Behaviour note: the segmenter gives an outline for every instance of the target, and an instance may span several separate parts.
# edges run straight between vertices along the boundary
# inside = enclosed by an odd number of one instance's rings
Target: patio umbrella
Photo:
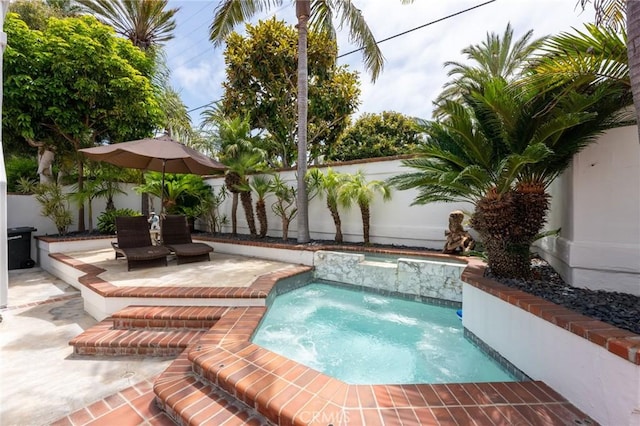
[[[204,175],[211,174],[225,170],[226,166],[183,144],[174,140],[167,135],[156,138],[149,138],[78,150],[90,159],[96,161],[101,161],[127,168],[131,168],[162,172],[161,203],[161,214],[164,208],[164,182],[165,172],[171,173]]]

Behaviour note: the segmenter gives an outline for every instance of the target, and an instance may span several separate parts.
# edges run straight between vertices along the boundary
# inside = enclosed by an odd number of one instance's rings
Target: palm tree
[[[178,12],[179,8],[166,9],[169,0],[75,0],[87,11],[93,14],[104,23],[114,28],[117,33],[127,38],[136,46],[144,50],[148,50],[153,47],[164,43],[172,39],[176,24],[174,16]]]
[[[423,204],[436,201],[468,201],[476,205],[471,224],[481,236],[492,272],[499,276],[521,278],[530,275],[529,247],[544,224],[549,200],[547,189],[553,180],[568,167],[574,155],[597,138],[604,130],[624,124],[629,117],[621,107],[630,103],[628,92],[618,81],[605,81],[567,92],[562,88],[541,94],[533,87],[522,84],[510,85],[499,77],[485,82],[482,90],[466,94],[462,103],[450,101],[442,104],[447,118],[441,122],[430,122],[423,124],[429,139],[420,150],[423,156],[403,161],[405,165],[417,171],[393,177],[391,183],[401,189],[417,188],[419,192],[412,204]]]
[[[336,230],[335,241],[339,243],[343,242],[343,236],[341,226],[341,219],[338,208],[339,204],[339,197],[342,186],[346,181],[348,175],[337,172],[331,168],[327,168],[326,174],[322,174],[318,168],[309,169],[307,180],[313,182],[311,192],[317,192],[321,196],[326,196],[326,204],[333,219]]]
[[[624,27],[626,20],[627,44],[627,54],[630,73],[631,91],[633,95],[633,101],[636,114],[636,122],[640,124],[640,55],[637,51],[637,46],[640,46],[640,2],[636,1],[622,0],[580,0],[583,10],[587,3],[592,3],[596,12],[596,24],[601,24],[616,29]],[[638,126],[639,140],[640,138],[640,126]]]
[[[488,33],[485,40],[480,44],[472,45],[462,50],[467,62],[463,63],[452,61],[445,62],[445,67],[449,68],[447,75],[454,78],[445,84],[443,91],[435,100],[434,117],[441,117],[443,111],[438,107],[446,100],[459,99],[465,93],[480,87],[483,81],[498,77],[509,80],[520,77],[527,68],[532,53],[539,48],[544,38],[533,39],[533,30],[529,31],[517,40],[513,41],[513,29],[509,23],[502,36],[494,33]]]
[[[272,181],[264,176],[254,176],[250,183],[251,189],[256,192],[258,198],[256,201],[256,212],[260,226],[260,230],[258,236],[263,239],[266,235],[268,230],[268,224],[265,198],[272,190]]]
[[[365,66],[371,73],[373,81],[377,78],[383,67],[383,56],[360,10],[349,0],[337,0],[330,2],[322,0],[295,0],[298,34],[298,79],[297,83],[298,111],[298,149],[297,172],[297,192],[302,195],[307,191],[305,179],[307,168],[307,100],[308,80],[307,57],[307,33],[309,24],[319,31],[325,31],[335,37],[335,29],[332,21],[334,17],[349,27],[351,40],[362,48]],[[214,19],[210,27],[210,38],[216,45],[220,45],[237,24],[250,20],[252,16],[273,6],[281,7],[283,0],[223,0],[216,9]],[[298,209],[298,242],[305,243],[309,242],[308,201],[307,197],[302,196],[297,199]]]
[[[363,229],[364,244],[370,244],[370,206],[376,194],[380,194],[385,202],[391,200],[391,191],[390,187],[386,182],[378,180],[367,181],[363,170],[360,170],[355,174],[347,176],[340,190],[339,197],[339,201],[342,206],[349,209],[353,201],[360,207]]]
[[[255,146],[250,133],[249,119],[237,117],[231,120],[219,115],[210,115],[211,123],[206,123],[214,128],[214,143],[220,147],[220,161],[228,167],[225,176],[225,185],[228,191],[233,194],[232,205],[232,233],[237,235],[237,215],[238,197],[240,196],[247,220],[251,235],[256,235],[255,218],[253,211],[251,192],[246,175],[260,170],[265,156],[264,152]]]
[[[626,34],[624,30],[615,30],[586,23],[584,31],[575,30],[571,33],[562,33],[547,39],[540,49],[540,54],[534,58],[533,67],[526,77],[526,84],[534,84],[540,92],[547,91],[562,86],[568,91],[601,81],[615,80],[626,86],[630,87]]]

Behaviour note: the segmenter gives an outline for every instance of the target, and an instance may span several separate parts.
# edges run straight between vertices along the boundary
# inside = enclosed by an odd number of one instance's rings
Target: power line
[[[443,21],[462,14],[489,4],[494,2],[497,0],[490,0],[485,2],[460,11],[454,13],[430,22],[424,24],[414,28],[396,34],[376,42],[378,44],[385,42],[390,40],[407,34],[417,30]],[[204,108],[217,102],[223,99],[218,99],[220,100],[213,101],[201,106],[193,108],[187,111],[188,113]],[[336,58],[340,58],[349,55],[365,49],[362,47],[340,55]],[[186,62],[185,63],[202,55],[207,52],[202,52],[202,53]]]
[[[497,0],[490,0],[481,4],[462,10],[438,19],[424,24],[406,31],[396,34],[376,42],[378,44],[382,43],[401,36],[431,25],[451,18],[462,14],[475,9],[479,8],[491,3],[495,2]],[[341,58],[348,55],[355,53],[364,49],[364,46],[340,55],[336,57]]]
[[[208,46],[207,49],[184,61],[182,64],[185,65],[211,51],[208,49],[212,46]],[[266,19],[270,19],[276,15],[279,12],[283,10],[288,7],[290,7],[288,5],[284,5],[279,8],[275,11],[272,14],[268,15]],[[192,46],[184,50],[183,53],[189,50],[198,45],[198,43],[194,43]],[[205,25],[207,23],[205,23],[196,28],[188,34],[191,34],[198,29]],[[208,42],[208,38],[207,36],[207,40]]]

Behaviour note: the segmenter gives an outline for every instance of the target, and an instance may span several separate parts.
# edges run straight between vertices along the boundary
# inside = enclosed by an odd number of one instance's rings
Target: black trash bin
[[[30,268],[36,264],[31,258],[31,233],[38,229],[31,227],[19,227],[15,228],[10,228],[7,230],[8,236],[8,270]]]

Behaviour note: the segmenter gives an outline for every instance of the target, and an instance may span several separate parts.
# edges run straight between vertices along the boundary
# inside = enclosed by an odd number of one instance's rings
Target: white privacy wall
[[[575,157],[571,167],[555,182],[550,191],[553,196],[547,229],[561,228],[560,238],[547,238],[539,243],[541,254],[573,285],[595,289],[615,290],[640,295],[640,147],[636,125],[609,131],[595,144],[589,146]]]
[[[448,217],[450,212],[458,209],[471,210],[471,205],[464,203],[441,203],[422,206],[410,206],[417,192],[413,190],[403,191],[392,190],[392,200],[385,203],[379,195],[374,200],[371,207],[371,242],[375,243],[407,245],[441,249],[445,241],[444,232],[448,226]],[[351,174],[361,169],[365,170],[367,181],[376,180],[385,180],[397,174],[412,171],[401,166],[401,160],[389,160],[331,167],[336,171]],[[310,234],[312,239],[332,240],[335,235],[335,227],[324,198],[315,197],[310,204],[309,211]],[[350,242],[363,242],[361,217],[359,207],[355,204],[349,212],[339,207],[341,217],[344,240]],[[270,207],[276,199],[272,194],[267,200],[267,207],[269,230],[269,236],[278,237],[282,235],[281,219],[273,214]],[[240,203],[238,210],[238,233],[248,234],[244,211]],[[230,219],[224,232],[231,232],[231,193],[220,210]],[[295,187],[295,171],[285,171],[280,173],[281,177]],[[224,182],[224,178],[211,178],[207,182],[217,190]],[[296,239],[297,223],[294,219],[289,228],[289,238]],[[326,167],[321,167],[322,172],[326,172]]]
[[[566,281],[576,286],[621,291],[640,295],[640,147],[635,126],[612,130],[575,157],[572,166],[551,186],[552,201],[548,219],[547,229],[561,228],[560,238],[544,238],[537,243],[539,252],[561,273]],[[371,211],[371,240],[375,243],[384,243],[442,249],[449,212],[458,209],[472,211],[471,204],[439,203],[422,206],[409,206],[417,194],[414,190],[394,191],[392,201],[385,203],[379,197],[374,200]],[[40,205],[30,196],[9,194],[7,205],[7,227],[32,226],[38,229],[36,235],[55,234],[56,230],[51,221],[39,215]],[[402,167],[400,159],[334,166],[337,171],[351,173],[364,169],[368,180],[385,180],[390,177],[411,170]],[[310,238],[330,240],[334,239],[335,229],[324,199],[316,198],[310,204]],[[345,241],[362,241],[362,227],[359,209],[355,206],[351,211],[341,210],[342,226]],[[116,207],[140,210],[140,196],[128,186],[128,195],[118,195],[115,200]],[[269,228],[269,236],[281,237],[281,221],[269,209],[275,198],[271,195],[267,200]],[[242,205],[238,209],[239,233],[248,233]],[[104,209],[104,199],[94,201],[94,227],[97,222],[97,217]],[[283,179],[295,187],[295,171],[280,172]],[[224,182],[223,178],[217,177],[206,180],[217,191]],[[230,217],[231,212],[231,197],[229,196],[220,211]],[[296,239],[297,224],[294,219],[289,228],[289,238]],[[223,231],[230,232],[230,221]],[[160,204],[155,200],[155,208]]]

